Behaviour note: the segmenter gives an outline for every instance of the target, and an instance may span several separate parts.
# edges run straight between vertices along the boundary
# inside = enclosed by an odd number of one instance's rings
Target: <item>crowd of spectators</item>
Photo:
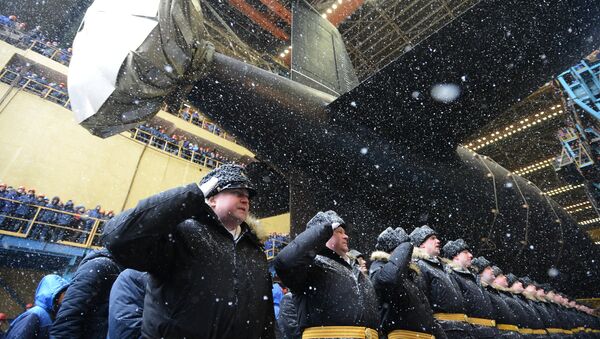
[[[181,109],[176,113],[171,113],[191,123],[209,131],[214,134],[222,137],[230,141],[235,142],[234,138],[228,134],[215,124],[211,122],[203,116],[196,110],[187,105],[183,105]]]
[[[31,49],[64,65],[68,65],[70,61],[72,53],[71,47],[63,47],[60,42],[46,38],[42,32],[41,26],[37,26],[29,31],[27,23],[19,21],[16,15],[11,15],[7,16],[0,14],[0,39],[6,41],[11,44],[21,48]]]
[[[227,163],[234,163],[234,162],[218,152],[214,148],[202,147],[196,142],[190,140],[184,135],[180,135],[176,134],[170,135],[166,133],[166,129],[160,125],[154,126],[149,123],[145,123],[136,129],[131,130],[131,136],[138,140],[153,146],[164,150],[172,154],[202,165],[212,168],[218,167],[220,164]]]
[[[16,85],[17,86],[42,97],[46,99],[65,106],[68,103],[69,99],[65,83],[52,81],[45,77],[36,73],[30,69],[26,69],[25,66],[21,66],[13,64],[10,64],[5,67],[5,71],[1,73],[0,81],[11,84],[16,80],[20,73],[21,77]]]
[[[114,211],[104,211],[99,204],[91,210],[82,205],[75,205],[72,199],[64,202],[57,195],[51,199],[43,194],[37,194],[34,188],[27,189],[21,185],[17,189],[0,182],[0,229],[7,231],[16,232],[27,234],[29,238],[37,240],[54,242],[65,241],[80,243],[85,243],[88,236],[97,220],[105,221],[111,219],[114,215]],[[104,222],[100,222],[96,234],[101,233]],[[95,244],[99,239],[94,239]]]

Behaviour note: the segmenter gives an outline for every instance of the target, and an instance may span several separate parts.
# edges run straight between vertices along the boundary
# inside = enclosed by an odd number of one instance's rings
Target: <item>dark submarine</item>
[[[312,75],[334,85],[324,88],[282,77],[215,52],[204,77],[194,82],[187,99],[256,154],[258,159],[287,179],[293,235],[301,232],[310,218],[319,210],[335,209],[351,226],[351,247],[366,252],[373,249],[377,234],[388,226],[402,226],[409,232],[416,226],[427,224],[435,228],[445,241],[461,237],[471,245],[475,254],[491,258],[503,269],[549,283],[574,296],[597,296],[600,292],[600,258],[598,250],[589,237],[561,207],[527,180],[511,173],[493,161],[462,146],[461,142],[519,101],[600,45],[600,7],[593,0],[551,1],[484,1],[480,2],[360,84],[348,85],[348,65],[341,61],[333,74],[319,75],[317,70]],[[81,124],[95,134],[106,137],[150,117],[156,111],[136,121],[118,121],[123,112],[116,111],[111,119],[92,117]],[[330,45],[308,39],[293,39],[293,56],[306,61],[309,49],[339,52],[339,39]],[[428,94],[435,84],[451,84],[461,90],[457,99],[448,101],[438,101]],[[305,28],[324,29],[335,36],[335,29],[319,16],[305,14]],[[306,72],[320,69],[319,60],[311,60],[303,66]]]

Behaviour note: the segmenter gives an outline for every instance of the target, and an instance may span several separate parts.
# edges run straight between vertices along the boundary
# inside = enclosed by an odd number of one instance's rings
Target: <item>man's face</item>
[[[345,255],[349,250],[348,242],[349,238],[345,231],[344,227],[337,227],[334,231],[332,237],[327,241],[326,245],[327,247],[340,255]]]
[[[536,292],[536,295],[541,298],[545,297],[545,292],[544,290],[540,288],[540,290],[539,288]]]
[[[505,275],[501,274],[502,275],[497,276],[494,281],[495,284],[500,286],[506,288],[508,287],[508,283],[507,279]]]
[[[520,281],[516,281],[518,282],[513,283],[512,288],[513,292],[517,293],[518,294],[522,293],[524,289],[523,286],[523,285]]]
[[[533,285],[528,285],[525,289],[526,292],[535,294],[536,292],[536,287]]]
[[[230,224],[234,223],[239,225],[248,217],[250,205],[249,193],[247,189],[241,188],[234,189],[227,189],[209,198],[209,204],[215,213],[224,224]]]
[[[488,266],[489,267],[484,268],[480,275],[482,281],[488,284],[490,284],[494,281],[495,277],[492,269]]]
[[[452,260],[463,268],[468,268],[471,266],[471,262],[473,258],[473,256],[470,252],[470,251],[465,249],[456,255]]]
[[[425,250],[428,255],[432,256],[439,256],[440,252],[440,242],[436,235],[430,235],[419,247]]]
[[[24,193],[24,189],[20,188],[18,188],[17,191],[17,193],[22,194]]]

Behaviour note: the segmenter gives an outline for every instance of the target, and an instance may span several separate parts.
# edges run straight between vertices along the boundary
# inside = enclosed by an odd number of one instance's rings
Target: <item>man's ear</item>
[[[206,200],[207,204],[212,208],[214,208],[216,205],[215,199],[215,195],[212,196]]]

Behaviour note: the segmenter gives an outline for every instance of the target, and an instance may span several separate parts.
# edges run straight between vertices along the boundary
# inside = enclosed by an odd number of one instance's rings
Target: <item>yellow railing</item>
[[[3,207],[0,213],[0,234],[8,235],[17,237],[57,243],[71,246],[87,248],[96,248],[101,246],[99,237],[102,233],[106,220],[90,217],[86,215],[59,210],[36,205],[24,204],[22,202],[5,198],[0,198],[0,203]],[[24,215],[16,213],[16,210],[24,205],[28,208]],[[59,216],[66,216],[68,224],[58,223]],[[6,204],[14,204],[10,211],[6,211]]]
[[[29,78],[21,77],[15,86],[30,92],[34,93],[43,98],[58,104],[69,109],[70,100],[67,92],[55,89],[50,86]],[[0,73],[0,81],[11,85],[20,74],[5,68]]]
[[[71,56],[68,51],[65,52],[54,46],[50,45],[38,40],[32,39],[28,32],[23,32],[11,27],[0,25],[0,40],[3,40],[12,45],[27,50],[32,50],[42,55],[67,66],[70,62]]]
[[[33,40],[27,49],[32,50],[47,57],[64,65],[68,66],[71,60],[71,56],[69,52],[66,52],[53,46],[45,44],[43,41]]]
[[[182,143],[175,144],[141,129],[137,128],[132,130],[131,138],[143,142],[151,146],[159,149],[167,153],[181,158],[202,166],[210,168],[217,168],[225,163],[216,159],[215,159],[189,149],[184,148]]]

